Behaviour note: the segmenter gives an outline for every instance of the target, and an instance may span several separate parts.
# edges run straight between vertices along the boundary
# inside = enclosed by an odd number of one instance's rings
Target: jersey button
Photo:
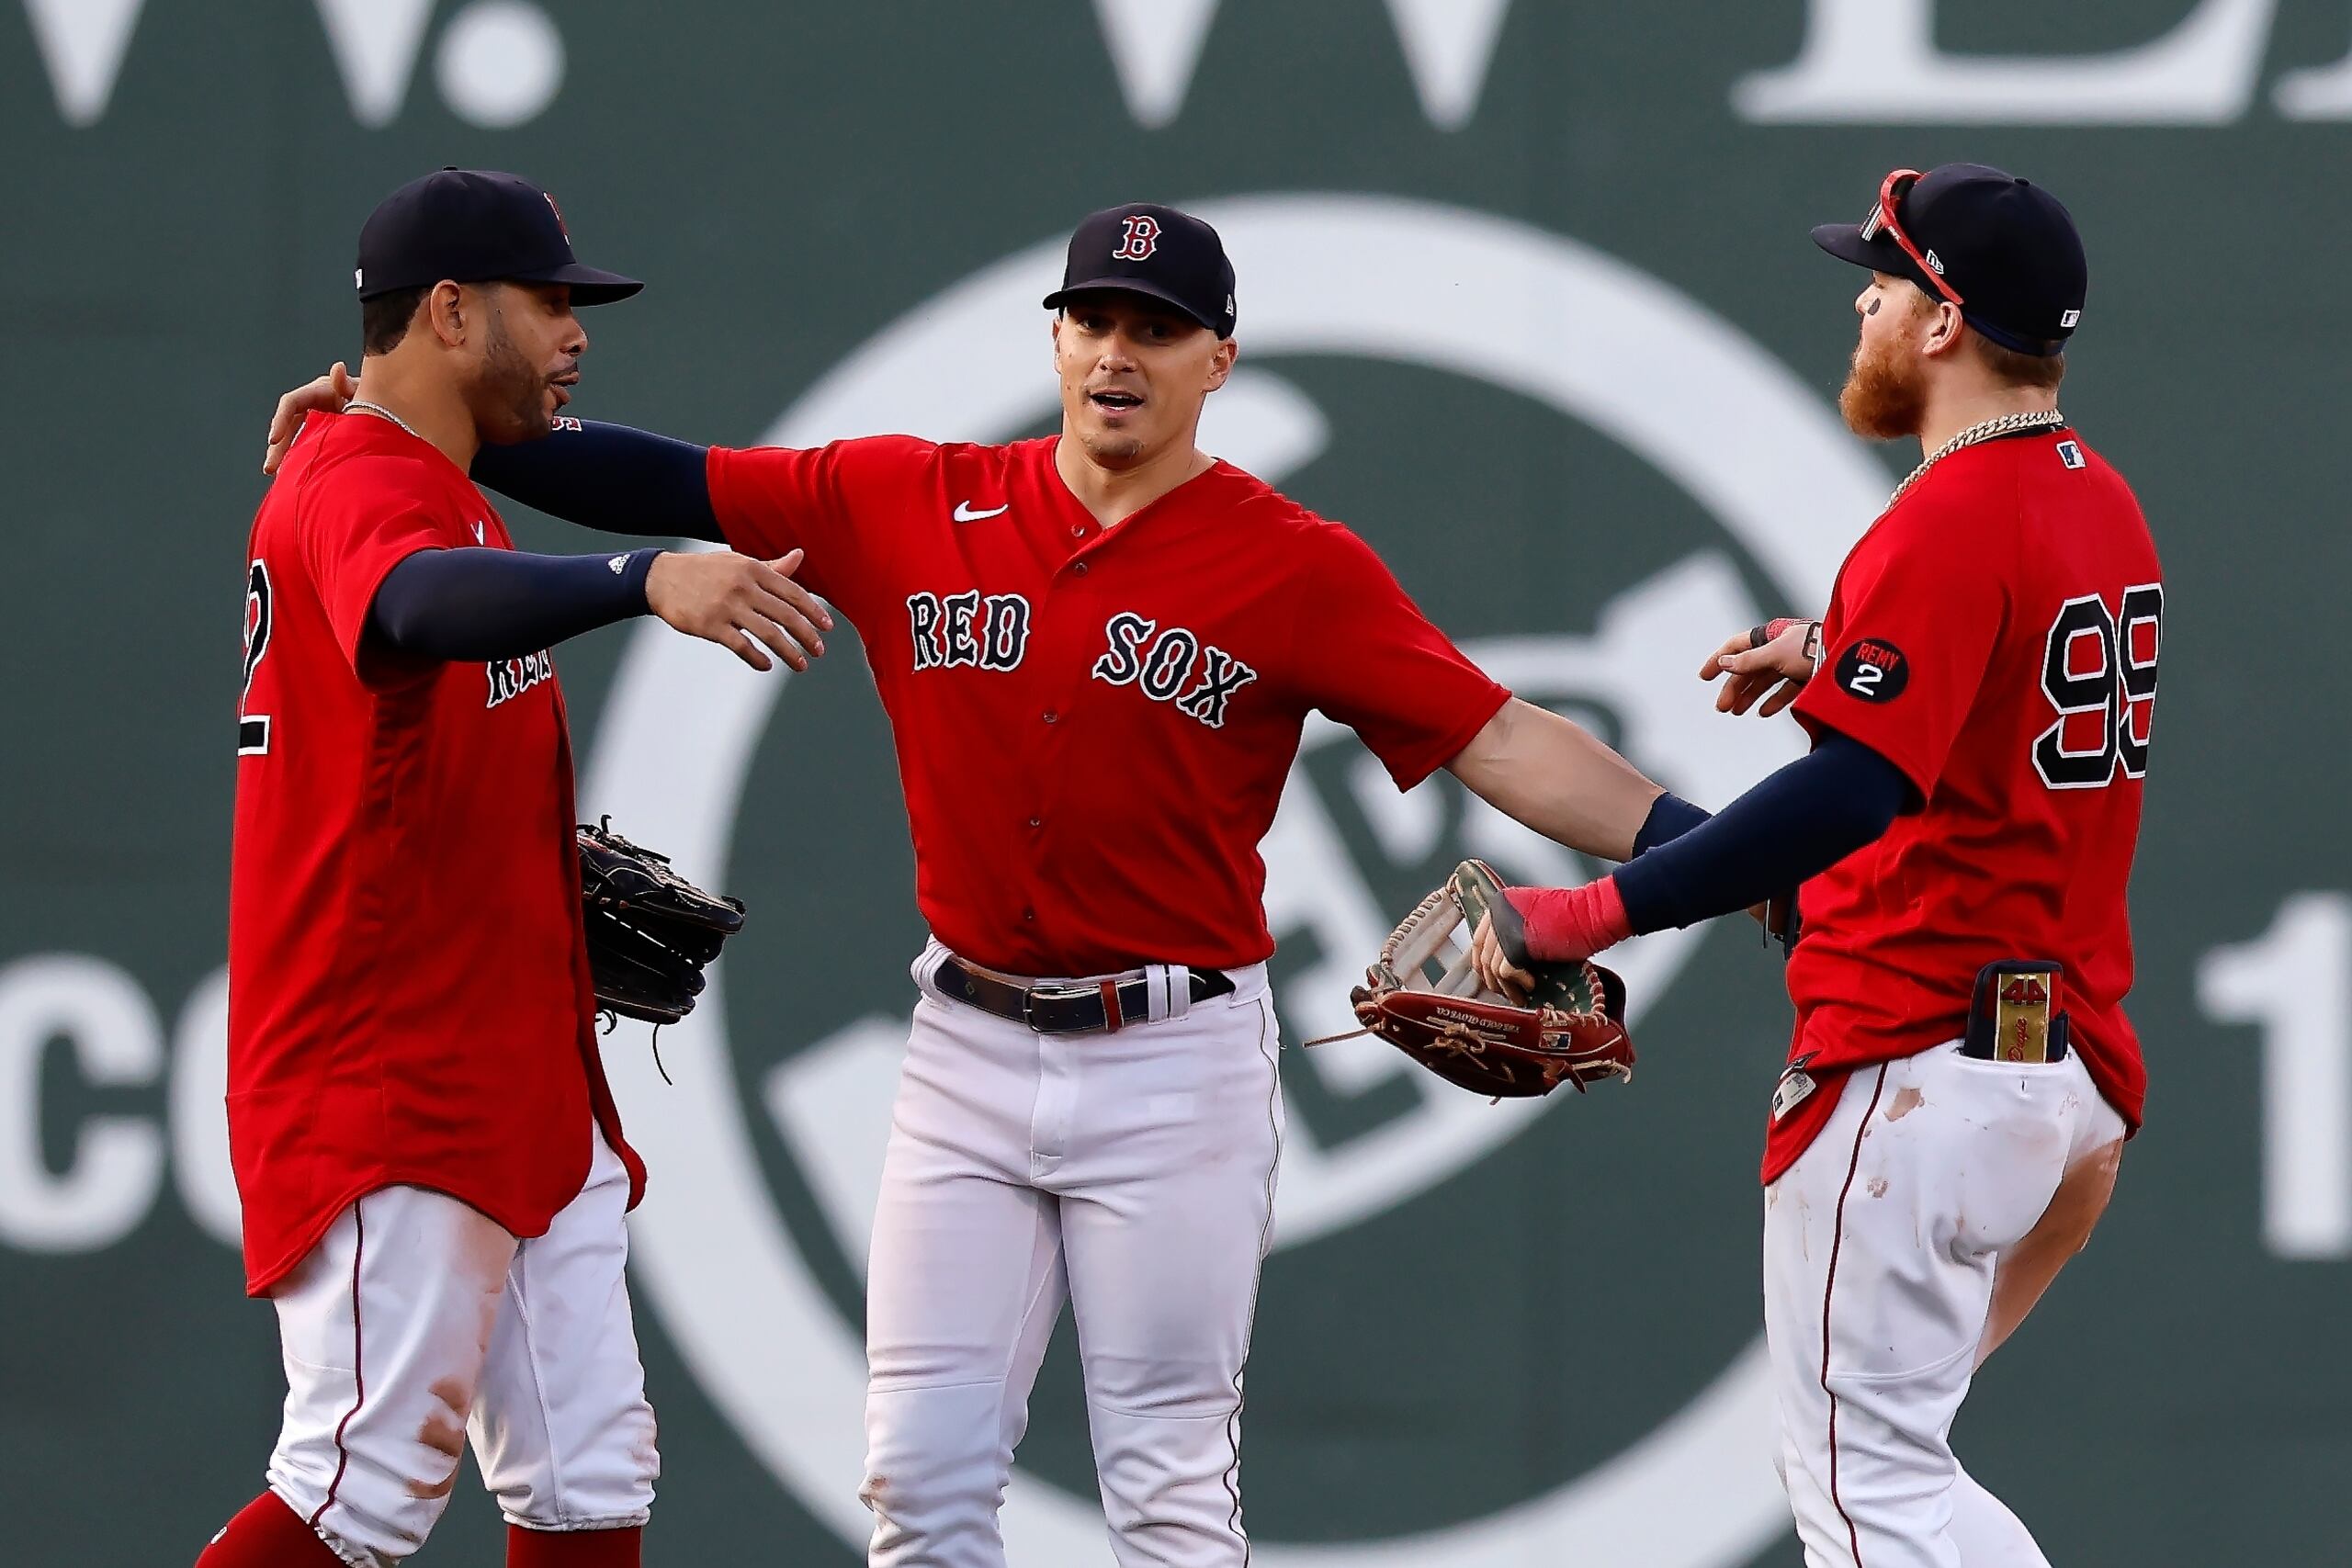
[[[1075,563],[1072,570],[1075,575],[1082,576],[1087,574],[1090,564],[1085,561],[1081,560]]]
[[[1035,919],[1035,913],[1034,908],[1025,908],[1023,912],[1023,918],[1025,922],[1034,922]]]
[[[1033,816],[1028,818],[1027,826],[1034,830],[1042,827],[1042,817]]]
[[[1057,722],[1057,713],[1053,710],[1046,710],[1042,716],[1043,722],[1048,725],[1052,725]]]
[[[1087,531],[1083,525],[1074,525],[1070,530],[1071,537],[1076,538],[1083,538]]]

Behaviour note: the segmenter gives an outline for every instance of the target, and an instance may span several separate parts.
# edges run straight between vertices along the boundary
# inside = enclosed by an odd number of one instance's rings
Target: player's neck
[[[1924,454],[1935,452],[1952,438],[1973,426],[2007,414],[2051,410],[2056,408],[2056,390],[2052,389],[1982,384],[1951,389],[1930,395],[1918,432]]]
[[[1216,460],[1187,441],[1171,443],[1168,449],[1131,467],[1114,468],[1098,463],[1077,439],[1065,433],[1057,442],[1053,461],[1067,488],[1103,527],[1109,527],[1140,511],[1212,466]]]
[[[397,355],[364,358],[356,399],[390,412],[412,432],[441,451],[461,472],[468,472],[481,442],[472,413],[458,389],[447,383],[446,377],[428,377],[418,373],[420,367],[403,363]]]

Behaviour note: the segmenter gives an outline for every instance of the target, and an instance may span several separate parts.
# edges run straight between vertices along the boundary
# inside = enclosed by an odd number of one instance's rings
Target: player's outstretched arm
[[[607,532],[639,536],[656,534],[722,543],[726,540],[716,514],[707,479],[708,448],[613,423],[581,422],[560,426],[546,439],[483,447],[474,460],[470,476],[482,487],[571,523]]]
[[[1680,819],[1677,831],[1706,815],[1670,795],[1610,748],[1571,720],[1515,697],[1506,703],[1446,767],[1473,793],[1527,827],[1578,852],[1620,861],[1632,858],[1654,813],[1666,802],[1665,818]]]
[[[547,556],[486,547],[418,550],[387,573],[369,606],[365,637],[373,647],[413,660],[460,661],[518,659],[596,627],[650,613],[677,629],[724,646],[756,670],[772,669],[771,653],[797,671],[822,654],[821,631],[831,626],[831,616],[790,575],[800,565],[798,550],[768,563],[724,551],[684,553],[648,549],[615,556]]]
[[[621,425],[592,422],[567,422],[548,439],[482,447],[470,472],[476,483],[563,520],[605,531],[639,536],[663,536],[725,543],[712,503],[707,476],[707,448]],[[263,473],[274,475],[308,412],[338,413],[357,395],[358,388],[344,362],[336,362],[327,373],[281,396],[267,434]]]
[[[1906,805],[1917,805],[1913,784],[1893,761],[1860,742],[1832,731],[1810,754],[1767,777],[1716,816],[1640,855],[1609,876],[1573,889],[1507,889],[1524,924],[1526,955],[1544,963],[1586,958],[1634,934],[1692,924],[1747,908],[1817,874],[1882,836]],[[1474,964],[1489,983],[1516,974],[1511,963],[1483,926],[1471,949]]]

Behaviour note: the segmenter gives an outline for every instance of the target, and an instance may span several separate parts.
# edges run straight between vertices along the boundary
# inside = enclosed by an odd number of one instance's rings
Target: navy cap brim
[[[1827,223],[1813,228],[1810,237],[1819,248],[1840,260],[1878,272],[1916,279],[1917,269],[1909,257],[1891,237],[1883,233],[1865,239],[1858,224]]]
[[[615,273],[584,265],[574,262],[542,272],[516,276],[510,281],[560,283],[570,286],[571,303],[577,308],[614,302],[634,296],[645,287],[641,281]]]
[[[1826,253],[1849,264],[1906,280],[1930,298],[1940,298],[1940,293],[1924,271],[1891,236],[1883,232],[1867,239],[1862,236],[1860,225],[1830,223],[1817,226],[1810,231],[1815,243]]]
[[[1170,306],[1187,318],[1213,332],[1218,331],[1221,323],[1205,316],[1172,293],[1152,283],[1133,277],[1114,276],[1069,284],[1044,298],[1043,304],[1046,309],[1059,309],[1073,296],[1091,292],[1114,291],[1145,296]]]

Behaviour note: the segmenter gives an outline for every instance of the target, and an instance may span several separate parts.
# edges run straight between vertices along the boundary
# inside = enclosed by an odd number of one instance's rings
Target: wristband
[[[1544,963],[1572,962],[1588,958],[1634,934],[1613,877],[1605,877],[1579,887],[1564,889],[1507,888],[1506,897],[1522,917],[1528,958]]]

